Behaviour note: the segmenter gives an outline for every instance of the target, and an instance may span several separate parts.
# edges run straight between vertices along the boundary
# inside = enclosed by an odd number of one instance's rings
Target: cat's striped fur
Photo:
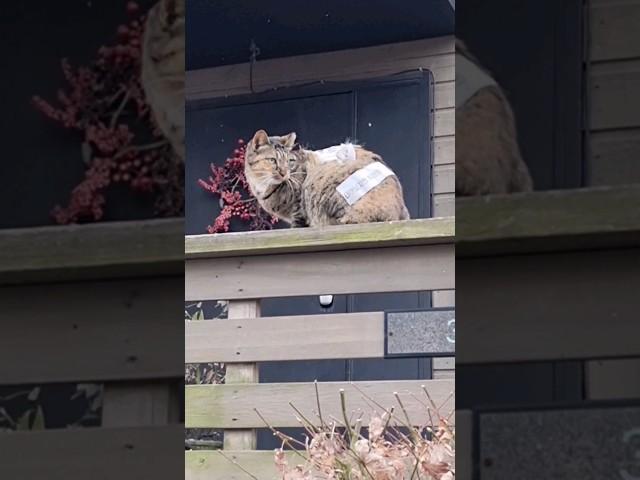
[[[409,219],[409,213],[404,202],[401,184],[395,175],[390,175],[351,206],[335,188],[353,173],[372,162],[384,162],[380,156],[359,146],[355,146],[355,159],[344,162],[324,162],[310,150],[295,148],[295,132],[283,137],[269,137],[264,130],[259,130],[248,144],[245,167],[245,173],[252,192],[266,211],[286,221],[295,227],[308,225],[314,227],[343,224],[378,222]]]

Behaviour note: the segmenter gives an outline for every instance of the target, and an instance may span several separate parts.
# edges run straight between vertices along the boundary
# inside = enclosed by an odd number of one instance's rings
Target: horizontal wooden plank
[[[640,185],[611,188],[607,187],[553,191],[456,199],[456,257],[479,255],[504,254],[511,252],[561,251],[601,247],[617,247],[637,245],[640,239],[640,209],[621,208],[622,205],[636,205],[640,203]]]
[[[52,282],[102,278],[100,279],[172,273],[176,274],[182,271],[183,256],[181,243],[184,232],[184,223],[182,219],[159,219],[155,220],[120,222],[109,222],[81,225],[59,226],[0,230],[0,284],[12,284],[28,282]]]
[[[593,65],[591,70],[590,89],[590,126],[592,130],[599,130],[623,128],[640,127],[640,100],[636,90],[640,80],[640,60],[609,62]]]
[[[300,252],[310,252],[378,247],[422,245],[452,242],[455,234],[455,220],[451,218],[439,218],[435,219],[419,219],[407,221],[373,223],[324,227],[248,232],[242,232],[208,235],[191,235],[185,237],[185,255],[187,260],[202,258],[255,255]]]
[[[245,471],[254,476],[259,480],[273,480],[277,474],[274,461],[274,451],[224,451],[224,456],[218,451],[193,450],[185,452],[185,480],[246,480],[250,478]],[[290,465],[301,463],[301,458],[290,451],[285,453]]]
[[[640,43],[632,40],[637,32],[640,25],[640,0],[607,0],[598,2],[591,7],[590,14],[591,35],[590,40],[590,57],[592,61],[602,61],[616,59],[624,59],[640,57]]]
[[[452,289],[455,283],[455,261],[453,244],[442,244],[402,247],[394,247],[307,253],[195,259],[187,261],[185,267],[185,295],[187,300],[237,299],[332,294]]]
[[[436,111],[434,117],[434,136],[438,137],[443,136],[448,136],[455,135],[455,108],[450,108],[448,109],[441,109]]]
[[[627,129],[618,131],[593,132],[590,138],[590,162],[589,166],[590,178],[590,184],[595,186],[608,185],[622,185],[640,183],[640,129]]]
[[[444,193],[442,194],[433,194],[433,215],[437,217],[451,216],[455,216],[455,193]]]
[[[292,86],[317,81],[341,81],[377,77],[420,68],[428,69],[433,72],[436,82],[454,81],[454,39],[451,35],[437,38],[355,49],[259,61],[254,68],[253,82],[255,91],[265,91],[281,87]],[[191,101],[201,99],[250,93],[248,82],[249,72],[249,63],[196,70],[186,72],[186,100]]]
[[[34,432],[14,432],[0,435],[0,451],[2,455],[0,470],[4,479],[31,479],[68,480],[74,478],[90,478],[98,480],[137,480],[149,478],[182,478],[184,465],[183,456],[184,430],[182,425],[174,426],[134,428],[92,428],[68,430],[49,430]]]
[[[183,324],[179,320],[183,314],[182,294],[184,285],[182,276],[164,278],[37,285],[7,286],[0,289],[1,316],[4,320],[0,337],[0,366],[0,384],[48,383],[70,381],[94,381],[156,379],[172,377],[183,378]]]
[[[190,363],[221,362],[248,362],[350,358],[382,358],[384,354],[384,312],[365,312],[363,313],[274,317],[266,317],[258,319],[243,319],[200,321],[185,321],[185,362]]]
[[[455,81],[447,81],[442,83],[436,83],[434,87],[434,106],[436,110],[455,107]]]
[[[595,400],[640,399],[640,358],[624,358],[626,359],[606,360],[595,360],[586,363],[586,395],[588,399]]]
[[[457,303],[457,313],[461,324],[456,340],[456,363],[476,363],[588,359],[640,356],[640,324],[637,320],[638,274],[640,270],[640,248],[540,254],[467,258],[456,258],[457,293],[464,301]]]
[[[435,165],[433,168],[433,194],[455,193],[455,164],[446,164],[444,165]]]
[[[434,165],[447,164],[451,164],[455,163],[455,136],[446,136],[442,137],[438,137],[434,138],[434,158],[433,163]]]
[[[310,420],[316,420],[317,401],[314,383],[266,383],[264,384],[202,385],[186,386],[185,393],[186,428],[202,428],[210,427],[230,429],[265,427],[253,408],[258,408],[261,414],[272,426],[281,428],[299,426],[295,411],[289,407],[289,401]],[[412,422],[417,425],[428,424],[429,419],[425,404],[426,396],[422,389],[424,384],[437,405],[444,404],[442,412],[448,414],[454,407],[454,399],[450,396],[454,389],[454,382],[450,380],[414,380],[408,381],[354,382],[318,382],[319,397],[324,419],[342,419],[339,390],[344,389],[346,394],[348,415],[355,411],[362,411],[366,423],[373,411],[369,397],[385,408],[399,407],[393,392],[398,392]],[[362,391],[368,398],[363,398]]]
[[[384,330],[384,312],[362,312],[358,313],[318,315],[306,315],[275,317],[249,318],[203,321],[185,321],[185,363],[223,362],[228,363],[239,363],[269,361],[372,358],[382,358],[384,354],[385,335]]]

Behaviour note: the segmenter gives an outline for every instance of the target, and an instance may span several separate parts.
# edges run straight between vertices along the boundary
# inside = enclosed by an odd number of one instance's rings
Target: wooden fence
[[[181,349],[175,347],[184,330],[178,317],[182,312],[180,295],[183,279],[183,220],[152,220],[77,226],[6,230],[0,232],[0,307],[3,323],[0,335],[0,386],[59,383],[60,382],[103,384],[102,427],[0,433],[1,473],[2,478],[44,478],[56,480],[87,477],[104,479],[177,478],[182,474],[182,465],[168,460],[183,448],[183,426],[180,421],[179,383],[184,374]],[[46,415],[55,415],[53,407]]]
[[[498,364],[503,365],[529,362],[580,361],[584,369],[584,403],[551,408],[534,404],[527,407],[457,412],[457,477],[461,479],[537,478],[551,471],[559,477],[587,478],[607,467],[609,472],[637,466],[637,458],[624,442],[625,430],[637,425],[640,409],[631,410],[628,404],[605,405],[594,401],[639,400],[640,323],[638,319],[638,275],[640,263],[640,186],[597,188],[466,199],[458,199],[456,207],[457,230],[456,249],[457,293],[464,300],[457,303],[458,329],[456,362],[460,365]],[[544,443],[544,460],[532,453],[532,445]],[[504,436],[512,437],[518,432],[518,444],[505,449]],[[604,447],[620,453],[616,456],[599,456]],[[609,426],[607,435],[601,435],[601,426]],[[599,459],[586,463],[585,458]]]
[[[454,218],[431,219],[314,229],[303,229],[194,236],[186,237],[185,295],[187,300],[230,300],[228,320],[186,321],[185,358],[186,363],[226,362],[226,384],[187,386],[185,397],[185,423],[187,427],[224,429],[224,453],[260,479],[274,479],[273,452],[256,451],[256,428],[265,427],[253,408],[259,407],[260,413],[276,428],[299,426],[289,405],[290,401],[309,418],[315,418],[316,395],[313,383],[260,383],[257,362],[271,360],[301,360],[347,358],[381,358],[384,353],[383,312],[260,318],[260,298],[329,294],[349,294],[370,292],[435,291],[454,289]],[[318,383],[319,395],[324,415],[340,416],[339,390],[346,390],[349,410],[371,411],[358,389],[383,405],[395,405],[394,392],[399,392],[411,418],[417,423],[427,423],[425,408],[411,396],[426,385],[436,402],[445,402],[444,410],[453,409],[453,378],[435,380],[403,381],[332,382]],[[190,480],[208,479],[233,480],[249,477],[216,451],[194,450],[186,452],[186,478]]]

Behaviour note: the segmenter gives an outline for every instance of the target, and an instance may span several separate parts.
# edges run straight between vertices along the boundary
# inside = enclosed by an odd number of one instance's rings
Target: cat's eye
[[[275,158],[268,158],[267,160],[271,162],[272,164],[276,165],[277,163],[277,159]]]

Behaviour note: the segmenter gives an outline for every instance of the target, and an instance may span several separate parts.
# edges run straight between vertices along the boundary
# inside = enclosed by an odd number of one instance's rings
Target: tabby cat
[[[292,133],[285,136],[270,136],[263,130],[259,130],[247,146],[245,172],[251,191],[265,210],[295,227],[306,226],[319,227],[330,225],[378,222],[409,219],[409,213],[404,203],[402,188],[398,178],[385,166],[380,168],[387,172],[387,176],[360,198],[350,204],[337,188],[354,173],[377,162],[385,164],[380,156],[357,145],[347,144],[317,151],[300,148],[295,144],[296,134]],[[347,151],[346,156],[340,154]]]
[[[184,161],[185,155],[184,87],[185,79],[185,0],[161,0],[150,9],[145,25],[142,54],[141,81],[148,102],[158,127],[170,142],[174,151],[180,160]]]
[[[456,196],[469,196],[532,191],[532,181],[526,165],[523,160],[518,143],[514,115],[504,92],[490,75],[480,67],[478,62],[468,51],[461,41],[456,41]]]

